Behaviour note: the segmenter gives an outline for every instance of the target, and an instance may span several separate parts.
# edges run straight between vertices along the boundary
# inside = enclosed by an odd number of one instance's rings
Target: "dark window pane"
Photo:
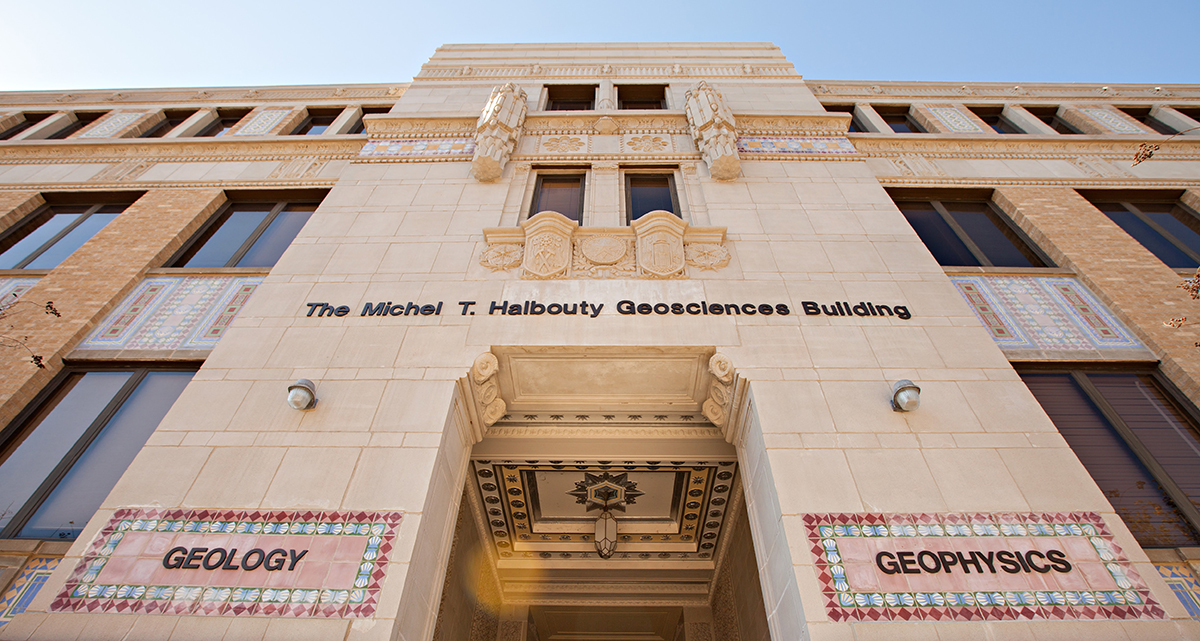
[[[1139,203],[1133,204],[1144,214],[1157,224],[1164,228],[1178,241],[1193,251],[1200,254],[1200,233],[1197,233],[1197,229],[1200,225],[1200,221],[1181,207],[1170,203]]]
[[[984,203],[942,202],[951,216],[994,266],[1007,267],[1024,267],[1043,266],[1042,262],[1008,226]]]
[[[1088,374],[1089,378],[1171,478],[1196,505],[1200,508],[1200,441],[1192,423],[1183,413],[1153,382],[1150,376],[1130,374]]]
[[[1156,231],[1119,203],[1100,203],[1094,205],[1099,209],[1148,250],[1154,254],[1164,263],[1173,268],[1197,268],[1200,264],[1178,248]]]
[[[0,528],[4,527],[29,499],[131,376],[131,372],[93,372],[70,377],[50,401],[35,416],[26,430],[26,437],[8,455],[0,465]]]
[[[235,209],[216,227],[208,232],[205,237],[198,241],[180,267],[224,267],[258,227],[270,212],[266,209],[250,210],[239,210]]]
[[[908,221],[941,266],[979,266],[979,262],[929,202],[902,202],[897,204]]]
[[[1068,374],[1047,374],[1021,373],[1022,378],[1084,466],[1143,547],[1176,547],[1197,545],[1200,541],[1158,484],[1100,412]]]
[[[32,261],[25,266],[29,269],[52,269],[58,265],[119,215],[118,213],[94,213],[84,220],[54,244],[48,248]]]
[[[238,263],[238,267],[272,267],[291,243],[317,207],[311,204],[310,206],[291,206],[277,215]]]
[[[577,222],[581,222],[581,208],[582,178],[577,176],[543,176],[541,180],[538,200],[535,214],[544,211],[555,211]]]
[[[311,124],[304,133],[307,135],[319,135],[323,133],[327,130],[330,125],[328,124]]]
[[[892,120],[888,119],[888,124],[895,133],[914,133],[914,130],[910,126],[908,122],[904,120]]]
[[[636,220],[647,213],[658,210],[663,210],[678,214],[674,209],[670,182],[667,176],[631,176],[629,180],[630,202],[630,220]]]
[[[48,241],[78,219],[81,213],[61,213],[47,212],[48,218],[39,217],[25,225],[4,240],[5,244],[12,243],[0,256],[0,269],[9,269],[13,268]]]
[[[73,539],[96,511],[193,376],[193,372],[150,372],[107,424],[20,532],[19,537]]]

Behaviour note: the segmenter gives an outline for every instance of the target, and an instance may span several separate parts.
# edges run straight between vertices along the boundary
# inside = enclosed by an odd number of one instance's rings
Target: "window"
[[[1119,107],[1118,109],[1161,134],[1170,135],[1177,133],[1173,128],[1150,116],[1151,107]]]
[[[316,202],[270,202],[266,203],[236,203],[229,206],[195,239],[183,253],[168,264],[172,267],[208,268],[231,267],[270,267],[274,265],[318,206]]]
[[[164,110],[165,119],[152,129],[141,136],[147,138],[161,138],[181,124],[195,113],[195,110]]]
[[[77,120],[46,138],[53,140],[64,139],[94,122],[106,114],[108,112],[89,112],[85,113],[75,112]]]
[[[0,269],[53,269],[120,214],[128,206],[124,204],[108,205],[45,206],[0,237]]]
[[[908,106],[893,106],[879,105],[873,107],[880,116],[891,128],[896,133],[924,133],[924,130],[913,120],[909,114],[910,110]]]
[[[1200,108],[1194,107],[1174,106],[1172,108],[1190,118],[1194,120],[1200,121]]]
[[[987,106],[985,107],[968,107],[968,109],[992,128],[996,132],[1002,134],[1021,134],[1025,132],[1011,122],[1004,118],[1002,114],[1003,110],[1003,106]]]
[[[0,538],[74,539],[101,504],[192,377],[195,369],[125,369],[69,371],[50,395],[30,415],[21,418],[1,433],[0,469]]]
[[[389,107],[363,107],[362,112],[364,116],[372,114],[384,114],[389,113],[390,109]],[[361,118],[346,132],[349,134],[360,134],[365,132],[365,124]]]
[[[989,202],[985,200],[952,200],[910,199],[893,196],[897,206],[941,266],[948,267],[977,266],[1013,267],[1052,267],[1051,261],[1034,248],[1033,243]]]
[[[550,111],[567,110],[594,110],[595,95],[598,85],[547,85],[547,101],[546,110]]]
[[[1020,375],[1082,463],[1143,547],[1175,547],[1200,545],[1197,529],[1200,523],[1200,439],[1193,416],[1168,393],[1168,385],[1154,373],[1111,371],[1023,371]]]
[[[1058,112],[1058,107],[1054,106],[1024,106],[1024,109],[1061,134],[1080,134],[1080,131],[1059,117]]]
[[[539,173],[535,186],[530,213],[531,216],[544,211],[555,211],[581,224],[584,202],[585,175],[581,173]]]
[[[680,209],[675,188],[674,178],[672,174],[630,172],[625,174],[626,208],[629,223],[652,211],[661,210],[670,211],[679,217]]]
[[[219,118],[203,131],[197,134],[197,137],[221,137],[227,133],[250,112],[250,109],[218,109],[217,114]]]
[[[617,85],[618,109],[666,109],[667,105],[665,85]]]
[[[37,124],[52,114],[48,113],[32,114],[34,113],[24,113],[24,121],[0,133],[0,140],[8,140]]]
[[[848,113],[853,114],[856,106],[850,103],[849,105],[823,105],[826,111],[840,113]],[[856,117],[853,116],[847,132],[854,133],[868,132],[869,130],[861,126]]]
[[[1106,215],[1163,262],[1173,269],[1194,269],[1200,266],[1200,219],[1197,214],[1174,200],[1175,192],[1166,194],[1092,191],[1084,193],[1094,206]]]
[[[341,108],[335,109],[312,109],[308,110],[309,116],[293,133],[293,135],[321,135],[328,129],[342,112]]]

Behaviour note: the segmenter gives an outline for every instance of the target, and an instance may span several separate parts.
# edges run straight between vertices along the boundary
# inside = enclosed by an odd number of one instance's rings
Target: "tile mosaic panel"
[[[834,621],[914,621],[1160,619],[1167,617],[1096,512],[1077,513],[919,514],[803,514],[828,615]]]
[[[267,135],[293,110],[289,109],[265,109],[254,116],[251,120],[238,130],[232,133],[235,136],[260,135]]]
[[[82,349],[157,350],[210,349],[214,347],[263,279],[259,276],[238,277],[228,276],[166,276],[146,278],[132,291],[78,347]]]
[[[123,112],[110,115],[94,126],[78,136],[78,138],[90,139],[93,138],[107,138],[112,136],[132,124],[137,120],[145,116],[149,112]]]
[[[1200,581],[1187,563],[1154,563],[1160,575],[1175,594],[1193,619],[1200,620]]]
[[[1083,108],[1079,110],[1089,117],[1114,133],[1123,134],[1145,134],[1148,133],[1107,109],[1101,108]]]
[[[25,611],[61,561],[61,557],[46,557],[40,556],[30,558],[6,592],[0,598],[0,629],[19,614]]]
[[[439,139],[369,140],[360,151],[359,155],[363,157],[460,157],[468,158],[474,155],[476,144],[474,138],[447,138]]]
[[[27,291],[41,279],[38,278],[0,278],[0,301],[7,303],[11,302],[13,299],[18,298]]]
[[[833,137],[770,136],[739,136],[737,140],[737,148],[740,153],[757,154],[853,154],[858,152],[847,138]]]
[[[928,109],[948,131],[954,133],[988,133],[958,109],[953,107],[928,107]]]
[[[1141,342],[1126,328],[1074,277],[998,276],[974,276],[954,275],[951,279],[998,345],[1006,349],[1033,349],[1047,351],[1110,350],[1130,350],[1145,349]]]
[[[184,615],[362,618],[374,616],[402,512],[134,509],[120,509],[96,537],[49,608],[54,611]],[[278,551],[287,553],[275,568],[271,556]],[[189,569],[184,561],[194,555],[194,567]]]

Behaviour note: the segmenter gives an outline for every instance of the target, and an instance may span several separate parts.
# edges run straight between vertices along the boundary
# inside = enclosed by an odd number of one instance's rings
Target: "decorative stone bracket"
[[[609,278],[682,279],[688,277],[687,266],[705,270],[717,270],[729,264],[730,254],[725,242],[726,227],[694,227],[670,212],[660,210],[648,213],[632,223],[631,227],[582,228],[575,222],[556,212],[541,212],[514,228],[491,228],[483,230],[487,245],[479,263],[497,272],[520,267],[522,279]]]
[[[477,122],[475,136],[476,146],[472,162],[473,172],[477,180],[487,182],[499,178],[504,166],[517,144],[527,112],[526,93],[512,82],[494,88]]]
[[[496,356],[489,351],[481,354],[474,361],[467,376],[459,380],[460,390],[465,405],[464,409],[471,421],[459,421],[464,424],[470,423],[471,427],[465,429],[466,433],[462,435],[466,444],[474,444],[483,438],[489,428],[507,413],[507,405],[501,397],[497,375],[499,371],[499,362]]]
[[[719,180],[733,180],[740,174],[740,160],[737,149],[737,135],[735,117],[721,94],[702,80],[685,93],[685,112],[695,144],[709,168],[712,176]]]
[[[703,404],[702,410],[706,418],[720,429],[729,443],[736,444],[745,425],[740,412],[746,392],[746,382],[737,376],[731,361],[728,357],[720,353],[716,353],[709,359],[709,371],[712,376],[708,397]]]

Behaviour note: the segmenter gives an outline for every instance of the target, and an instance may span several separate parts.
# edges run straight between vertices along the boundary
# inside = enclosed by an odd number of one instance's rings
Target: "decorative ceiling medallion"
[[[566,493],[576,497],[576,502],[585,505],[588,512],[596,509],[626,511],[626,506],[636,503],[636,498],[645,494],[637,489],[637,483],[629,480],[627,473],[613,475],[607,472],[593,474],[585,472],[584,480],[575,482],[576,489]]]

